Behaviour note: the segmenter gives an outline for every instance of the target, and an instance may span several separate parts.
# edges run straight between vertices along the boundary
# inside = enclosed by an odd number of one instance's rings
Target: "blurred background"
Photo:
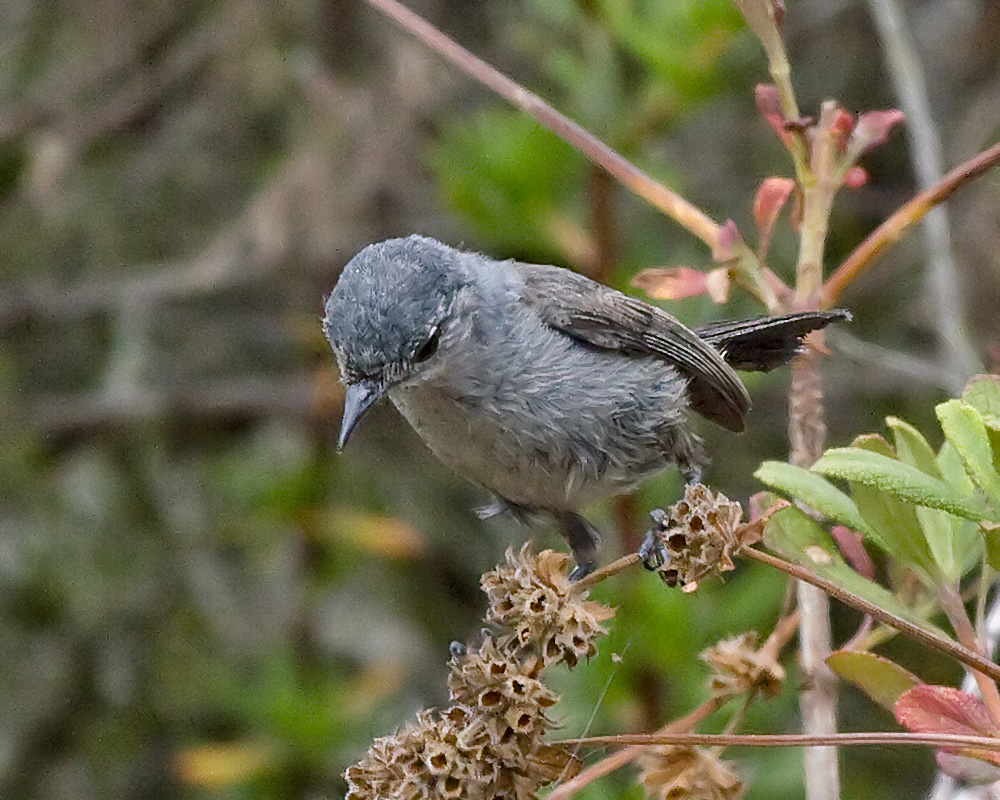
[[[444,702],[448,642],[474,636],[484,606],[477,577],[530,533],[505,520],[477,521],[471,509],[487,499],[440,466],[390,407],[369,415],[342,456],[334,451],[342,397],[320,323],[323,299],[348,259],[370,241],[417,231],[488,254],[568,265],[625,290],[636,271],[649,266],[712,266],[695,241],[524,117],[445,65],[358,0],[80,0],[0,3],[0,677],[0,798],[332,798],[343,793],[342,770],[419,708]],[[754,110],[752,89],[768,75],[759,46],[724,0],[530,0],[485,5],[453,0],[412,0],[411,6],[702,207],[752,235],[752,195],[764,175],[789,173],[784,151]],[[566,735],[647,730],[690,709],[705,697],[697,653],[721,637],[754,627],[766,636],[783,603],[785,581],[756,565],[741,565],[731,578],[683,596],[650,576],[628,573],[597,592],[620,612],[596,660],[558,678]],[[888,412],[935,431],[931,404],[955,390],[957,366],[942,355],[920,231],[903,241],[842,299],[857,319],[827,362],[831,444],[880,427]],[[900,0],[922,64],[947,166],[968,159],[1000,136],[1000,5],[994,0]],[[854,111],[898,105],[867,5],[856,0],[790,2],[785,24],[795,79],[806,114],[832,96]],[[958,194],[948,208],[969,345],[985,364],[996,363],[1000,330],[1000,176],[993,172]],[[756,407],[749,432],[738,439],[701,425],[716,460],[706,481],[739,501],[760,489],[750,474],[762,458],[785,458],[787,374],[747,379]],[[840,197],[831,229],[829,264],[834,265],[915,189],[906,135],[900,131],[865,159],[871,182]],[[846,797],[917,796],[933,772],[929,753],[851,750],[843,755]],[[651,508],[675,501],[681,482],[668,474],[628,501],[589,511],[606,531],[606,558],[637,542]],[[801,797],[799,752],[740,752],[756,798]],[[797,730],[794,670],[784,695],[750,710],[747,731]],[[671,312],[691,323],[760,312],[739,295],[723,309],[697,298],[672,305]],[[888,716],[845,689],[841,711],[845,730],[892,726]],[[955,668],[894,643],[893,656],[941,682],[959,680]],[[785,229],[772,245],[771,267],[788,278],[795,238]],[[591,788],[586,797],[639,797],[626,773]],[[842,639],[857,621],[838,609],[835,631]],[[554,533],[537,531],[539,542],[561,547]]]

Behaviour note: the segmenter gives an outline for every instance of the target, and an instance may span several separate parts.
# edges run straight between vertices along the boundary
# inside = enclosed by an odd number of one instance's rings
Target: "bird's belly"
[[[393,402],[439,459],[463,476],[493,491],[499,497],[519,504],[553,510],[568,510],[627,491],[644,479],[673,463],[670,451],[670,416],[652,405],[635,408],[634,393],[600,402],[573,400],[582,396],[578,386],[544,392],[545,402],[527,393],[515,398],[500,391],[458,394],[453,387],[418,385],[389,390]],[[666,382],[675,406],[683,385]],[[655,381],[644,387],[651,392]],[[675,414],[674,424],[681,425]]]

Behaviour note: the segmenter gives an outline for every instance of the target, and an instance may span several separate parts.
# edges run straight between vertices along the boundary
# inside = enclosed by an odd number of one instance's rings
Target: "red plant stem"
[[[1000,142],[952,170],[936,184],[921,192],[901,207],[872,232],[833,273],[824,283],[821,307],[829,307],[835,304],[842,291],[862,273],[887,249],[902,237],[908,229],[923,218],[929,210],[943,203],[958,189],[982,175],[1000,163]]]
[[[933,648],[986,675],[995,680],[1000,680],[1000,667],[980,654],[956,642],[941,637],[891,613],[872,603],[848,592],[835,584],[794,563],[788,562],[757,549],[747,548],[740,551],[740,555],[762,562],[821,589],[835,599],[858,610],[895,629],[927,647]]]
[[[972,748],[993,752],[1000,752],[1000,738],[951,734],[932,734],[897,732],[861,732],[857,733],[835,733],[823,735],[799,734],[700,734],[684,733],[662,734],[628,734],[560,740],[553,743],[562,746],[662,746],[666,745],[699,746],[805,747],[826,746],[918,745],[939,748]]]
[[[938,592],[942,607],[952,626],[959,641],[965,646],[979,653],[984,652],[978,637],[969,619],[960,596],[955,587],[946,585],[940,587]],[[1000,722],[1000,695],[996,683],[978,670],[974,670],[972,674],[981,693],[984,701],[995,721]]]

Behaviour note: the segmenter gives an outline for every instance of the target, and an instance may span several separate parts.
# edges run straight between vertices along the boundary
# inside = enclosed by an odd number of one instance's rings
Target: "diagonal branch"
[[[958,189],[1000,164],[1000,142],[994,145],[951,171],[935,185],[921,192],[901,207],[872,232],[835,271],[827,280],[824,286],[821,307],[829,307],[835,304],[842,291],[871,265],[884,251],[901,238],[910,227],[921,220],[930,210],[944,202]]]
[[[370,5],[393,20],[405,30],[462,71],[532,117],[540,124],[574,147],[636,194],[642,197],[701,240],[714,252],[718,252],[721,226],[696,207],[634,165],[581,126],[558,112],[546,102],[464,48],[418,15],[395,0],[366,0]]]

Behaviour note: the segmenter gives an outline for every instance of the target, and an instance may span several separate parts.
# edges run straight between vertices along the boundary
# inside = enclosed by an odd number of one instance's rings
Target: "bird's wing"
[[[850,312],[843,309],[836,309],[827,311],[811,311],[743,320],[719,322],[696,328],[695,333],[718,350],[729,365],[740,371],[767,371],[788,363],[801,351],[805,336],[815,330],[819,330],[835,322],[849,322],[852,318]]]
[[[667,360],[689,378],[688,396],[693,409],[710,420],[732,431],[743,431],[751,402],[743,383],[714,348],[669,314],[653,306],[609,288],[568,270],[550,266],[517,263],[513,266],[524,282],[524,301],[552,328],[594,346],[633,355],[655,355]]]

